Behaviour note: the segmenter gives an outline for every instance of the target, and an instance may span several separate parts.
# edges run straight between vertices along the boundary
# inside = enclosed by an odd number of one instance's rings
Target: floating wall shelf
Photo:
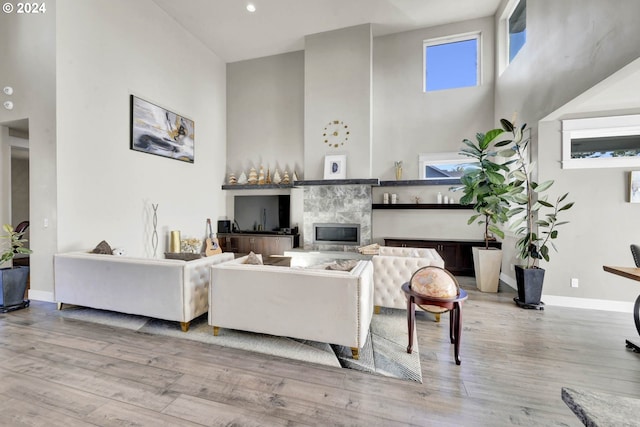
[[[387,209],[396,210],[405,209],[403,210],[412,209],[441,209],[456,210],[465,209],[463,210],[473,209],[473,205],[449,204],[418,204],[415,203],[411,204],[372,204],[372,209]]]
[[[382,187],[401,186],[415,186],[438,185],[457,185],[461,184],[460,179],[456,178],[447,178],[445,179],[416,180],[398,180],[380,181],[379,185]]]

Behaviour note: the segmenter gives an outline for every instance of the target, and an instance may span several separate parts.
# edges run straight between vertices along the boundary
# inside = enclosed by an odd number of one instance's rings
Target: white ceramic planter
[[[498,292],[499,279],[502,261],[502,250],[495,248],[473,247],[472,249],[476,281],[477,288],[482,292]]]

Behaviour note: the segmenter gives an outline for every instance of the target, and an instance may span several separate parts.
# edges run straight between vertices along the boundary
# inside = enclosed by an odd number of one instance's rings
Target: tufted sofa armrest
[[[378,307],[406,308],[406,300],[404,294],[401,289],[402,284],[409,281],[413,273],[420,268],[426,266],[436,266],[444,268],[444,262],[435,249],[395,248],[404,250],[395,252],[409,254],[421,251],[424,256],[419,257],[415,257],[407,255],[403,256],[385,255],[382,254],[373,256],[372,260],[374,271],[374,305]]]

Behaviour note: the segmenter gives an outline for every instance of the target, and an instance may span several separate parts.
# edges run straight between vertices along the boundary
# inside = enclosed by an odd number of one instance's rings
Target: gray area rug
[[[346,368],[394,378],[422,382],[422,377],[417,342],[414,335],[413,354],[406,354],[407,338],[406,310],[383,309],[380,314],[374,314],[366,343],[360,352],[359,361],[352,358],[350,348],[336,345],[222,328],[218,336],[213,336],[212,327],[207,324],[207,313],[192,321],[188,332],[182,332],[178,323],[140,316],[75,306],[69,306],[59,312],[62,317],[129,329],[149,334],[166,336],[197,341],[330,366]]]

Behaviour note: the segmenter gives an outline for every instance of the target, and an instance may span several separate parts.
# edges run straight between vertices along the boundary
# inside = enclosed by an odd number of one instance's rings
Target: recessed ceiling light
[[[251,12],[255,12],[256,10],[256,8],[254,4],[250,3],[246,6],[247,11]]]

